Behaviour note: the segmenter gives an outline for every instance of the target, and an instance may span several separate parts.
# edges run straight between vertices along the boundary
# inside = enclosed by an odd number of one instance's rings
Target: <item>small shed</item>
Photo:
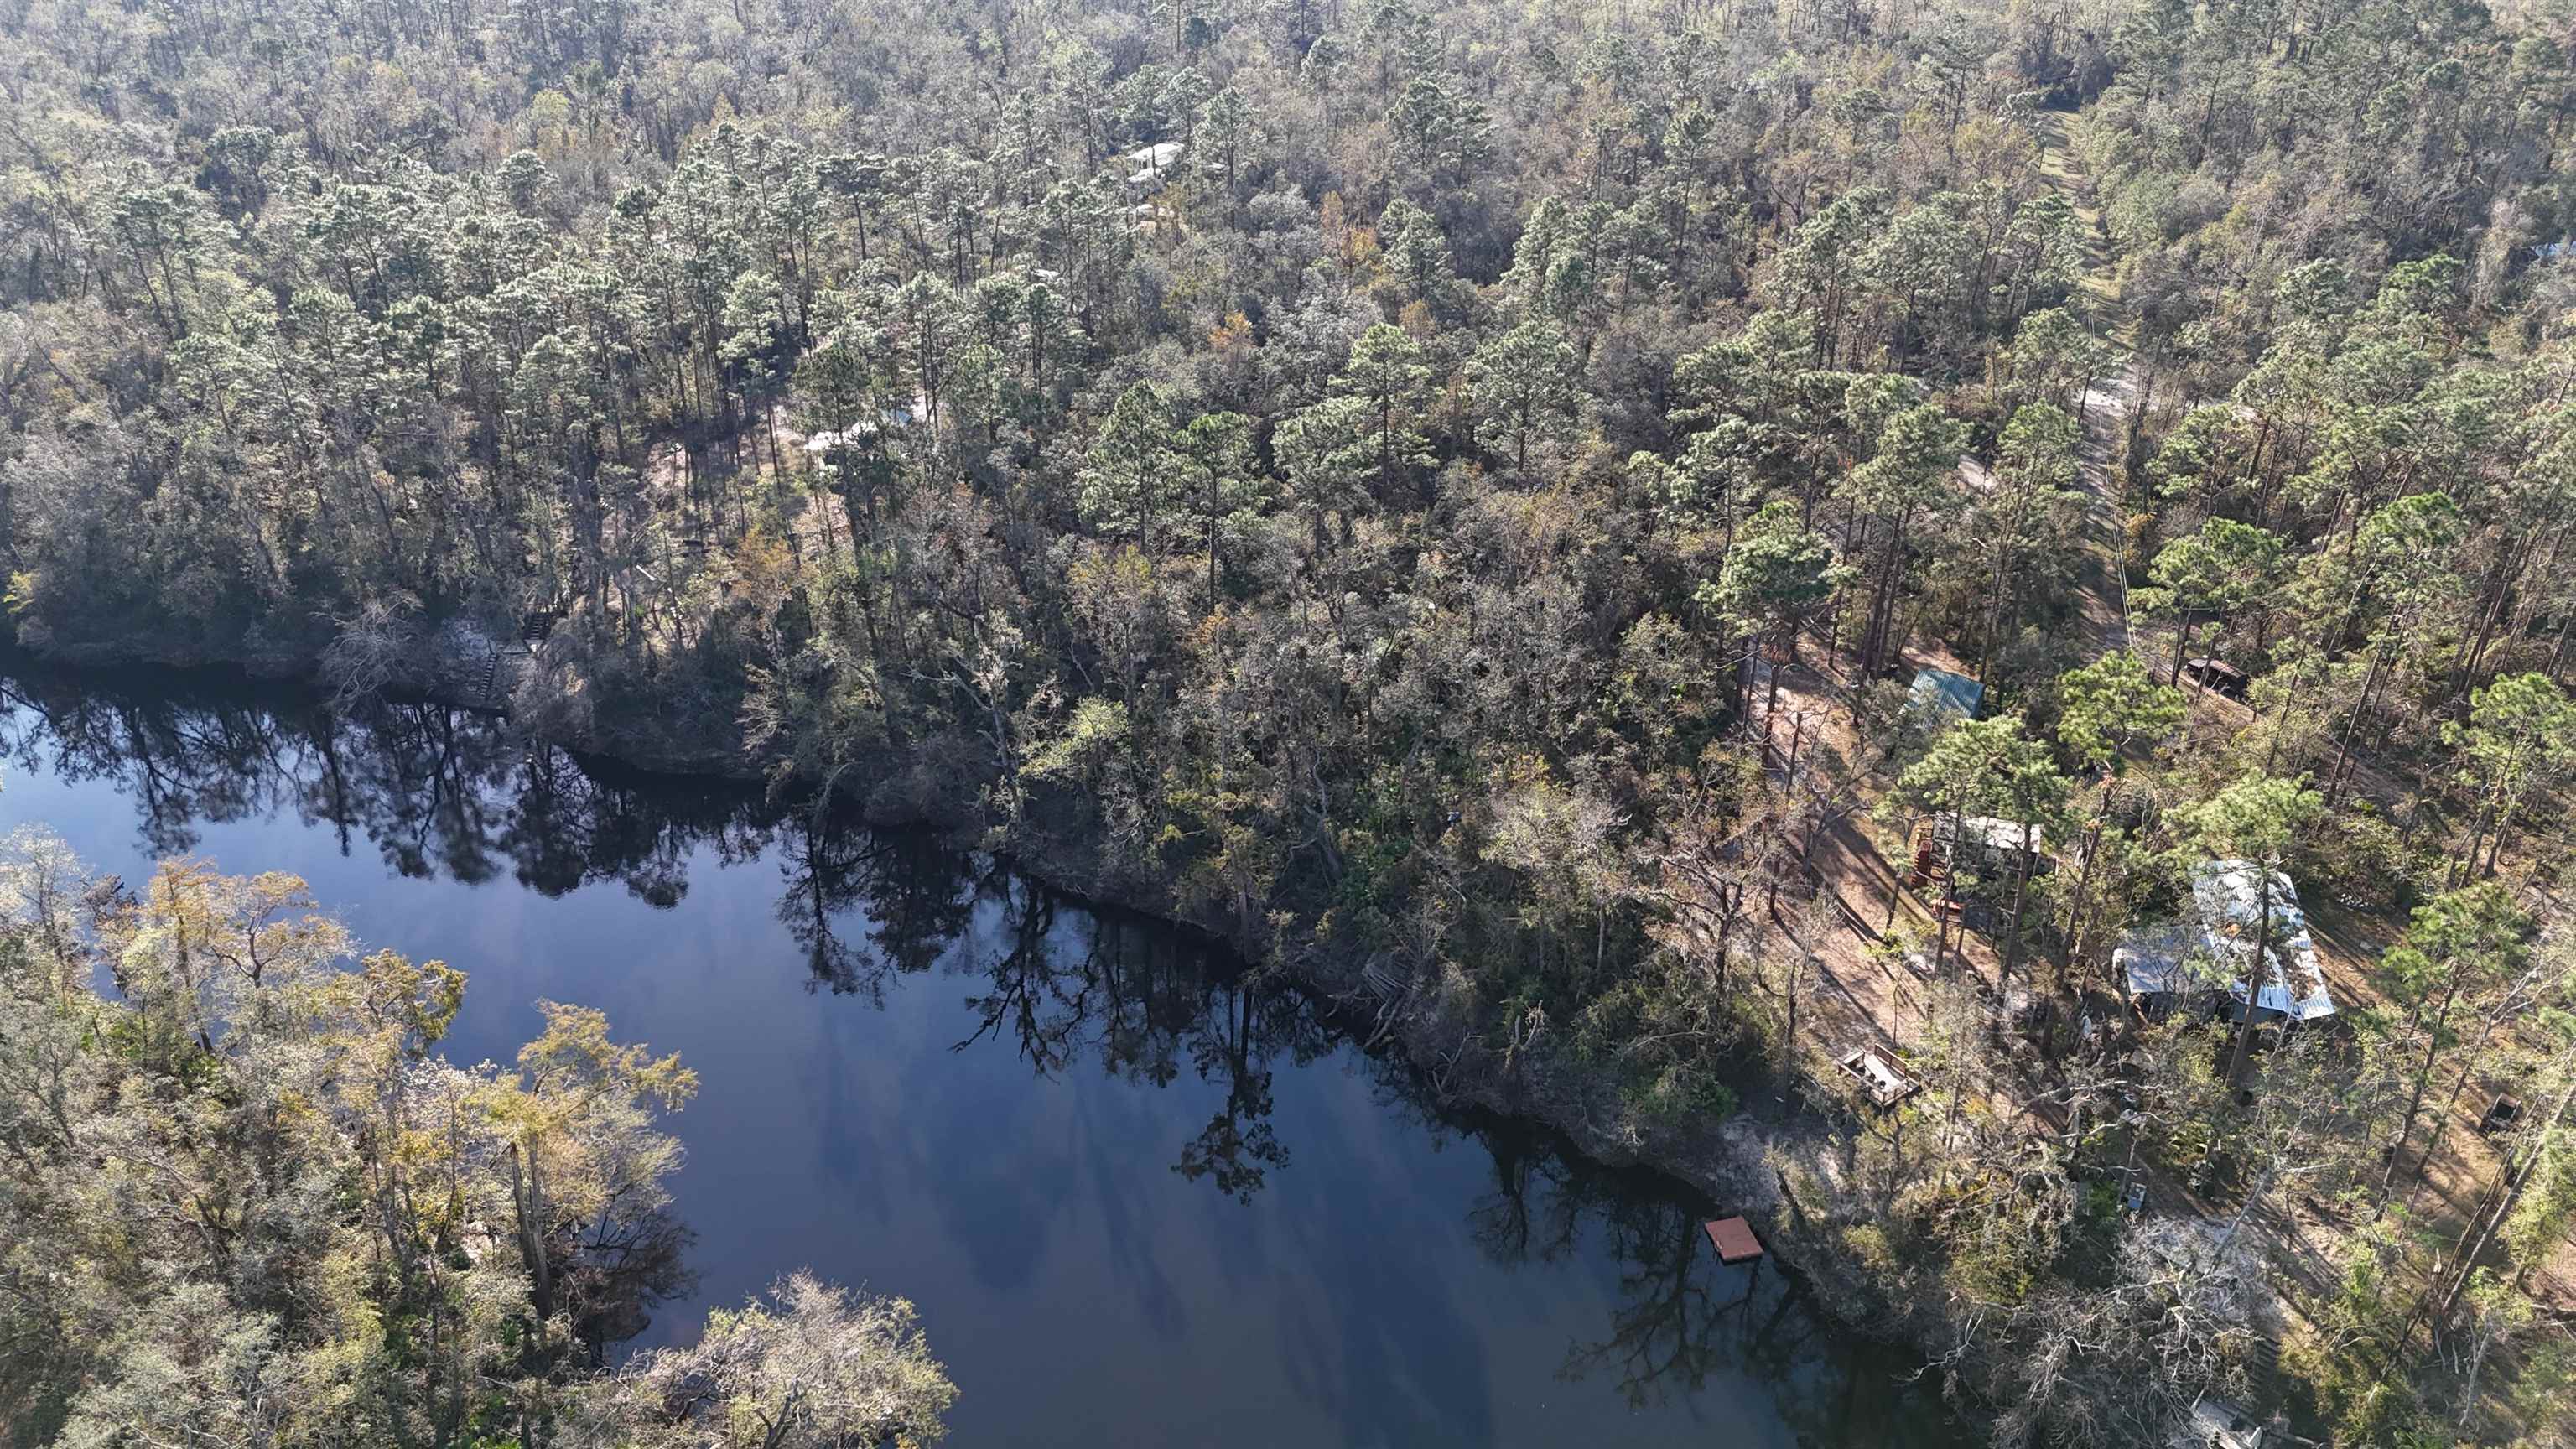
[[[2482,1117],[2478,1127],[2480,1133],[2490,1135],[2510,1129],[2521,1119],[2526,1106],[2520,1099],[2508,1093],[2498,1095]]]
[[[1998,880],[2013,878],[2021,869],[2025,825],[1993,817],[1968,816],[1955,822],[1947,815],[1937,815],[1918,825],[1913,841],[1913,864],[1907,885],[1917,891],[1946,878],[1960,865],[1979,877]],[[2029,827],[2030,870],[2034,876],[2049,871],[2055,862],[2047,855],[2045,832],[2035,825]]]
[[[1962,842],[1972,857],[1982,857],[1988,868],[1999,862],[2017,866],[2025,846],[2025,828],[2034,873],[2045,871],[2050,866],[2045,831],[2038,826],[1992,817],[1968,816],[1956,821],[1959,842],[1953,842],[1953,821],[1947,816],[1935,816],[1930,824],[1935,843],[1947,850]]]
[[[2023,848],[2025,824],[1995,817],[1965,816],[1957,821],[1958,833],[1973,847],[2002,853],[2017,853]],[[1938,839],[1947,844],[1953,832],[1951,817],[1935,816],[1932,823]],[[2045,832],[2034,824],[2029,827],[2029,844],[2034,851],[2045,849]]]
[[[819,457],[837,449],[860,447],[887,431],[904,429],[929,416],[928,396],[917,391],[910,399],[886,406],[876,418],[860,418],[841,430],[826,429],[811,434],[803,445],[806,453]]]
[[[2186,661],[2181,671],[2207,689],[2236,700],[2245,699],[2251,684],[2250,678],[2244,670],[2211,656],[2201,656]]]
[[[1974,717],[1982,698],[1983,686],[1979,681],[1948,671],[1927,668],[1918,672],[1909,688],[1906,710],[1924,716],[1937,726]]]
[[[2113,967],[2123,980],[2131,1005],[2145,1016],[2156,1018],[2199,1001],[2214,1001],[2215,989],[2190,962],[2196,935],[2185,922],[2165,921],[2136,928],[2122,933],[2111,956]]]
[[[2206,1395],[2195,1401],[2185,1424],[2170,1441],[2171,1449],[2260,1449],[2266,1441],[2266,1429],[2252,1421],[2244,1410],[2230,1401]]]

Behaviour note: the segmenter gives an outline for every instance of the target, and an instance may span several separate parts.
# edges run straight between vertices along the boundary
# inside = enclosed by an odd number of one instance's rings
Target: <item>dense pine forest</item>
[[[1653,1161],[1761,1212],[1783,1255],[1921,1358],[2005,1444],[2166,1444],[2219,1402],[2274,1434],[2350,1446],[2557,1442],[2576,1418],[2576,938],[2559,875],[2576,738],[2567,646],[2576,629],[2576,8],[2441,0],[1485,4],[1485,0],[671,0],[0,1],[0,544],[16,641],[56,659],[224,663],[313,679],[356,715],[407,692],[495,709],[532,736],[932,824],[1079,890],[1184,919],[1334,1001],[1444,1093],[1549,1119],[1604,1156]],[[173,866],[147,887],[95,886],[36,841],[10,865],[0,977],[0,1405],[18,1442],[92,1444],[865,1443],[933,1436],[948,1390],[903,1305],[800,1279],[709,1326],[701,1348],[620,1361],[609,1349],[680,1267],[653,1205],[686,1075],[566,1006],[514,1069],[448,1067],[433,1049],[462,977],[349,944],[292,882]],[[835,1365],[869,1374],[830,1423],[795,1408]]]

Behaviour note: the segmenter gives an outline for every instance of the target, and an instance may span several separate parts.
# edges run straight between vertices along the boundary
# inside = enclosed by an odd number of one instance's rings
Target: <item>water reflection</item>
[[[881,1006],[886,984],[893,976],[927,970],[947,953],[969,924],[984,883],[965,856],[929,848],[902,835],[863,831],[835,818],[800,815],[778,821],[780,867],[785,882],[776,914],[804,955],[811,983],[836,995],[859,995]],[[865,923],[857,940],[846,933],[853,915]]]
[[[756,793],[715,783],[651,777],[586,763],[557,748],[526,746],[496,717],[427,702],[387,702],[344,717],[295,692],[258,690],[191,675],[77,677],[21,664],[0,686],[9,710],[0,745],[9,763],[68,782],[106,784],[135,803],[142,842],[156,858],[192,853],[205,826],[287,814],[306,827],[330,829],[345,854],[365,840],[398,876],[480,883],[494,878],[505,860],[519,884],[556,897],[594,881],[616,880],[652,906],[673,907],[687,891],[682,866],[694,846],[712,843],[731,861],[760,853],[778,822]]]
[[[1337,1040],[1302,995],[1264,988],[1170,927],[1081,909],[1026,877],[899,832],[871,831],[834,812],[784,808],[750,788],[635,774],[520,739],[497,717],[427,701],[386,701],[345,716],[308,699],[229,689],[210,679],[144,692],[155,680],[102,690],[96,680],[24,668],[4,685],[12,716],[0,739],[10,761],[69,781],[106,782],[136,802],[148,851],[163,858],[195,851],[201,826],[290,811],[302,825],[333,830],[345,853],[362,837],[397,875],[485,882],[507,860],[517,882],[550,898],[611,879],[654,908],[675,908],[688,892],[687,862],[705,844],[730,864],[774,853],[784,880],[776,914],[804,955],[812,987],[882,1005],[887,983],[955,957],[980,904],[999,906],[1001,944],[962,966],[987,981],[969,1001],[981,1022],[954,1050],[1007,1039],[1039,1077],[1057,1075],[1085,1060],[1120,1078],[1168,1086],[1182,1063],[1223,1088],[1222,1103],[1171,1170],[1246,1202],[1289,1157],[1271,1122],[1273,1058],[1304,1066]]]
[[[1825,1328],[1781,1275],[1720,1267],[1698,1233],[1707,1207],[1657,1175],[1600,1169],[1517,1124],[1435,1111],[1401,1063],[1358,1052],[1313,1001],[1158,923],[1082,907],[987,859],[768,801],[754,788],[649,777],[526,743],[493,718],[429,703],[391,703],[344,718],[296,696],[163,675],[105,681],[22,667],[1,684],[0,750],[12,771],[70,785],[82,810],[130,809],[146,856],[190,854],[218,827],[285,818],[407,878],[478,884],[507,878],[548,899],[611,882],[666,921],[715,920],[732,883],[775,870],[775,899],[754,892],[802,963],[806,1023],[760,1014],[755,978],[722,989],[746,1018],[697,1062],[712,1085],[791,1058],[804,1081],[776,1115],[705,1101],[678,1126],[694,1157],[686,1206],[712,1261],[706,1299],[724,1303],[770,1272],[848,1252],[854,1223],[872,1224],[882,1285],[916,1295],[966,1391],[961,1436],[1189,1443],[1220,1423],[1237,1442],[1544,1443],[1616,1415],[1623,1442],[1695,1441],[1724,1425],[1728,1442],[1898,1445],[1954,1442],[1928,1406],[1893,1389],[1901,1364],[1857,1348]],[[1030,1353],[1089,1332],[1202,1351],[1190,1387],[1155,1376],[1141,1392],[1070,1363],[1052,1387],[1032,1376]],[[628,1014],[666,1008],[672,966],[545,987]],[[843,1003],[874,1016],[896,1003],[958,1072],[934,1081],[911,1045],[871,1039],[853,1055]],[[803,1237],[771,1225],[782,1201],[815,1217]],[[1178,1177],[1195,1209],[1152,1186]],[[1208,1401],[1195,1430],[1176,1401]],[[681,912],[694,884],[720,899]],[[792,1054],[776,1038],[822,1032]]]
[[[1559,1372],[1569,1380],[1607,1378],[1633,1408],[1700,1391],[1712,1374],[1736,1365],[1748,1349],[1781,1343],[1776,1332],[1797,1302],[1790,1293],[1765,1293],[1758,1269],[1722,1267],[1707,1248],[1702,1226],[1707,1215],[1641,1173],[1610,1171],[1524,1135],[1496,1131],[1485,1138],[1494,1155],[1495,1187],[1476,1201],[1469,1218],[1476,1241],[1495,1262],[1508,1265],[1559,1261],[1581,1247],[1587,1227],[1605,1230],[1621,1266],[1620,1300],[1606,1334],[1574,1343]]]

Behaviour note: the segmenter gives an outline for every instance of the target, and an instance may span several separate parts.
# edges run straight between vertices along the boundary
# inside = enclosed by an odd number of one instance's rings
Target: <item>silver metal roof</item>
[[[2294,882],[2282,871],[2267,871],[2249,859],[2207,861],[2191,869],[2191,908],[2183,920],[2159,923],[2125,932],[2112,956],[2133,997],[2223,989],[2241,1011],[2249,975],[2257,979],[2256,1009],[2303,1022],[2336,1014]],[[2260,970],[2251,969],[2258,936],[2264,936],[2262,880],[2268,875],[2270,903],[2268,944]]]

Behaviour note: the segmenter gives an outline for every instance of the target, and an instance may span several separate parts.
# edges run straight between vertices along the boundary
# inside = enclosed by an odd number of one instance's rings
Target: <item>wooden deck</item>
[[[1724,1263],[1733,1264],[1760,1258],[1765,1251],[1744,1217],[1736,1216],[1704,1223],[1704,1230]]]

